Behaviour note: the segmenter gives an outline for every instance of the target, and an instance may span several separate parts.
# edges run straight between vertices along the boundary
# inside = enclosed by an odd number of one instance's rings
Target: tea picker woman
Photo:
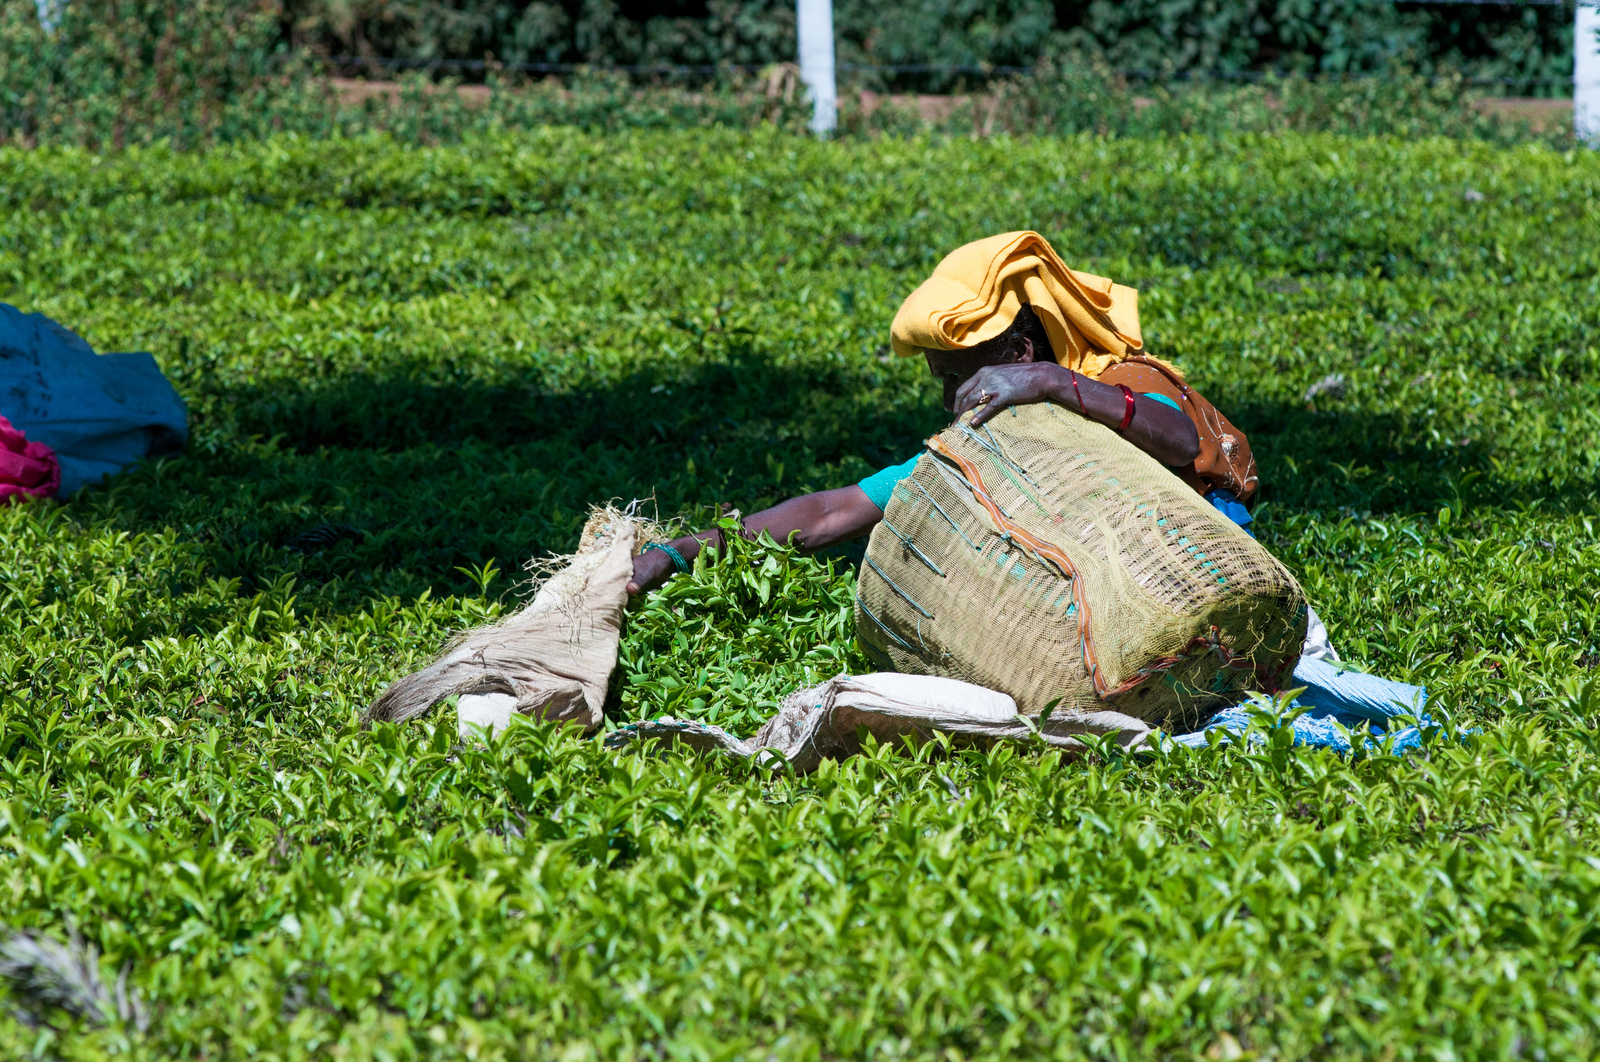
[[[1247,527],[1257,487],[1256,467],[1245,435],[1188,385],[1174,367],[1143,354],[1135,290],[1066,267],[1047,242],[1035,232],[1014,232],[966,244],[948,255],[902,305],[891,326],[893,349],[899,356],[923,356],[935,378],[942,382],[945,409],[958,417],[973,409],[975,428],[1010,406],[1047,401],[1109,426],[1162,464],[1238,524]],[[765,532],[808,553],[867,534],[880,521],[896,484],[910,474],[919,454],[903,463],[885,468],[854,485],[793,498],[743,519],[744,535],[753,538]],[[639,555],[629,591],[636,594],[660,586],[675,570],[686,571],[707,540],[719,545],[720,530],[687,535]]]
[[[857,598],[857,609],[900,646],[870,642],[888,670],[833,678],[791,693],[758,734],[740,739],[710,724],[667,718],[629,722],[607,736],[608,744],[663,737],[763,760],[774,750],[798,770],[855,747],[858,720],[883,740],[936,730],[979,742],[1036,738],[1077,749],[1075,734],[1100,733],[1141,741],[1159,727],[1180,744],[1209,743],[1218,727],[1237,733],[1254,724],[1245,692],[1296,688],[1295,741],[1349,749],[1351,726],[1422,713],[1426,691],[1335,667],[1310,656],[1333,656],[1318,622],[1298,656],[1303,596],[1291,572],[1209,513],[1207,503],[1243,527],[1258,486],[1248,440],[1170,366],[1144,354],[1134,290],[1067,268],[1039,234],[1019,231],[968,244],[949,254],[900,307],[891,329],[895,353],[922,356],[942,386],[946,410],[971,422],[928,441],[958,471],[915,457],[846,487],[793,498],[741,521],[745,538],[766,533],[811,552],[870,532],[890,505],[908,506],[929,551],[973,572],[975,542],[933,496],[942,492],[975,536],[998,544],[988,556],[1008,578],[980,600],[898,530],[907,549],[899,584],[876,563],[876,604],[920,641],[911,645]],[[608,608],[610,639],[560,635],[559,668],[544,658],[551,639],[575,622],[566,609],[589,594],[593,564],[542,606],[548,583],[511,638],[509,621],[480,630],[481,646],[462,641],[428,668],[398,681],[369,709],[368,719],[405,720],[457,692],[459,726],[504,725],[511,711],[598,726],[615,652],[623,594],[647,592],[690,565],[706,544],[721,546],[719,528],[651,546],[631,561],[631,523],[627,550],[594,548],[587,557],[609,566],[590,619]],[[1134,526],[1160,549],[1144,553],[1144,583],[1195,595],[1196,607],[1121,588],[1129,583],[1080,545],[1095,527]],[[1010,669],[992,650],[999,617],[1028,632],[1059,667]],[[1057,476],[1067,507],[1052,514],[1017,477],[1032,478],[992,437],[1029,438],[1041,477]],[[1194,497],[1107,437],[1116,432],[1200,496]],[[1054,407],[1021,414],[1018,425],[982,426],[1005,410],[1038,402]],[[1008,483],[989,482],[962,449],[994,462]],[[1119,509],[1103,522],[1093,500],[1116,497]],[[1422,740],[1413,726],[1391,736],[1396,748]],[[1082,575],[1068,549],[1109,577]],[[1072,691],[1071,711],[1050,713],[1063,700],[1062,687]],[[588,672],[568,666],[581,643]],[[956,532],[934,530],[933,510]],[[933,653],[942,671],[919,670]],[[1163,498],[1164,516],[1142,498]],[[912,484],[933,507],[911,500]]]

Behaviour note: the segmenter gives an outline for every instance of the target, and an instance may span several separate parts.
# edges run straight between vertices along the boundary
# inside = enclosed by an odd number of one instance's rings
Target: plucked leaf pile
[[[595,135],[553,129],[425,150],[380,140],[274,141],[199,154],[0,152],[0,270],[8,301],[78,327],[99,350],[151,349],[191,404],[192,446],[71,501],[0,508],[0,916],[9,927],[94,947],[105,1014],[73,1015],[13,989],[0,1024],[0,1055],[91,1058],[1574,1058],[1600,1052],[1600,682],[1596,479],[1600,453],[1600,155],[1462,142],[1333,138],[814,141],[724,130]],[[1407,757],[1294,750],[1270,726],[1257,746],[1065,762],[1036,751],[879,750],[800,780],[717,760],[611,752],[569,733],[519,726],[487,746],[457,743],[453,717],[360,732],[359,707],[457,631],[516,607],[528,559],[572,549],[589,504],[643,497],[691,522],[850,481],[912,452],[943,420],[926,367],[889,356],[886,325],[899,299],[956,243],[1025,226],[1045,232],[1071,264],[1139,286],[1146,339],[1251,434],[1266,486],[1255,527],[1303,579],[1342,652],[1365,669],[1427,685],[1447,732]],[[747,732],[794,686],[865,664],[853,644],[849,552],[820,559],[753,545],[678,579],[630,613],[611,719],[674,713]]]

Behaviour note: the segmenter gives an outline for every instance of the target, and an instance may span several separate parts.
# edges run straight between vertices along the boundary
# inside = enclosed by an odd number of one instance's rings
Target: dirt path
[[[963,104],[973,102],[986,111],[992,111],[997,98],[991,94],[951,95],[919,94],[889,94],[864,91],[858,93],[861,111],[868,115],[886,105],[899,109],[913,109],[923,122],[937,124],[946,120]],[[1572,119],[1572,103],[1570,99],[1511,97],[1491,97],[1478,100],[1475,104],[1481,111],[1507,118],[1524,118],[1537,130],[1542,131],[1569,124]],[[398,100],[402,89],[401,82],[355,78],[334,77],[328,80],[342,105],[351,106],[377,99]],[[465,107],[473,108],[485,105],[491,93],[487,85],[463,84],[453,88]],[[424,91],[435,95],[452,90],[447,85],[429,84]],[[1152,101],[1136,97],[1133,101],[1136,108],[1149,105]]]

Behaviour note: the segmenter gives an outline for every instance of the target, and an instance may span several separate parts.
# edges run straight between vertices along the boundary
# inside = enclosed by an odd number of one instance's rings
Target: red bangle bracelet
[[[1086,412],[1078,385],[1078,375],[1075,371],[1069,370],[1071,381],[1075,396],[1079,404],[1079,412],[1086,415]]]
[[[1117,429],[1119,431],[1127,429],[1133,420],[1136,409],[1135,395],[1127,385],[1118,384],[1119,389],[1123,392],[1125,400],[1125,411],[1122,420]]]

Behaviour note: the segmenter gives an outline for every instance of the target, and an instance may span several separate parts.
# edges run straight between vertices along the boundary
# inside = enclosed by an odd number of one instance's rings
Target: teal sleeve
[[[1182,413],[1181,408],[1171,397],[1158,393],[1142,393],[1144,397],[1147,397],[1164,404]]]
[[[895,487],[901,480],[911,475],[914,467],[921,453],[900,464],[885,468],[859,481],[857,485],[865,492],[870,500],[881,510],[886,508]]]

